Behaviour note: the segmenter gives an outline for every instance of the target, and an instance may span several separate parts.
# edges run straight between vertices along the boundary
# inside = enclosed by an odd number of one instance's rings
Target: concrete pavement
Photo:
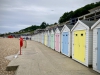
[[[23,48],[22,51],[22,55],[17,55],[19,56],[15,59],[14,59],[9,63],[8,68],[11,67],[16,66],[17,70],[15,75],[100,75],[100,74],[92,70],[92,68],[88,68],[81,64],[62,54],[55,51],[47,47],[40,43],[33,41],[27,41],[27,48]]]

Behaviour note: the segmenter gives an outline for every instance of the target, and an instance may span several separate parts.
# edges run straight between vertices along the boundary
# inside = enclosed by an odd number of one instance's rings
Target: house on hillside
[[[95,20],[95,21],[99,19],[100,17],[100,6],[99,6],[97,7],[96,7],[92,9],[89,10],[90,13],[86,14],[77,18],[80,20],[84,20],[83,19],[91,21]]]

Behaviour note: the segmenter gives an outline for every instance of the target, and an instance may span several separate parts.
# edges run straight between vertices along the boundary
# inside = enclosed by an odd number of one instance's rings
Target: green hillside
[[[86,5],[85,6],[78,9],[74,11],[66,12],[60,17],[58,22],[61,23],[65,22],[71,19],[71,18],[75,18],[86,14],[90,12],[88,10],[92,9],[98,6],[100,6],[100,0],[99,2],[93,3]]]

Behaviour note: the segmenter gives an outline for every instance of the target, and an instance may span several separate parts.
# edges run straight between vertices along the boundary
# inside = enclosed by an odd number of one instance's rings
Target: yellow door
[[[74,58],[82,62],[85,62],[85,45],[86,41],[85,43],[86,39],[86,33],[85,35],[86,31],[85,30],[81,30],[79,31],[75,31],[74,34]]]
[[[85,62],[85,45],[86,41],[85,43],[86,39],[86,32],[87,31],[84,30],[80,31],[79,38],[80,42],[79,40],[79,57],[80,55],[79,59],[81,62]]]
[[[74,33],[74,58],[78,60],[79,60],[79,33],[80,32],[76,31]]]

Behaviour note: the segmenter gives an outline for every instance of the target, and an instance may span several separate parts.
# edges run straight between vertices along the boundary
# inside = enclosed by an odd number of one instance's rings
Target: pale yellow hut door
[[[82,62],[85,62],[85,47],[86,41],[85,43],[86,39],[86,33],[85,35],[86,31],[84,30],[78,30],[80,31],[75,31],[74,34],[74,58],[77,59]]]

